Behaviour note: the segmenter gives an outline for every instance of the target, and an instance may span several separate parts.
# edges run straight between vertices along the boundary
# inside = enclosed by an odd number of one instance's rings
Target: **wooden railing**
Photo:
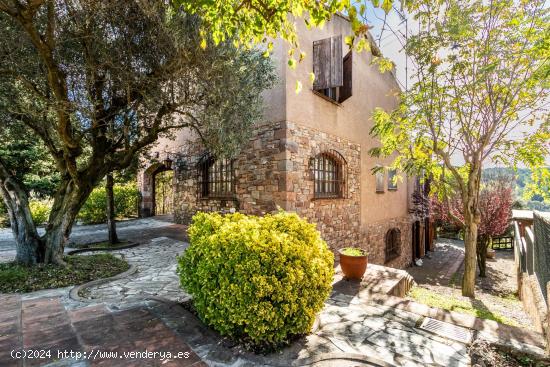
[[[547,306],[546,333],[546,340],[547,346],[546,344],[547,349],[546,352],[549,357],[550,355],[550,282],[547,282],[546,286],[547,288]]]

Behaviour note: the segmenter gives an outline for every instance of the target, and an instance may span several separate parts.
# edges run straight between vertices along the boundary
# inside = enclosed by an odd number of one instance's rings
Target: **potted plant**
[[[366,270],[368,261],[368,252],[360,248],[354,247],[347,247],[339,250],[340,258],[340,265],[344,275],[348,279],[354,279],[361,280]]]

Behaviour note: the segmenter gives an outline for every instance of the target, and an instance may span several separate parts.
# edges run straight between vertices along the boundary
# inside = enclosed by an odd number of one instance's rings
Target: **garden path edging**
[[[114,248],[93,248],[95,247],[87,248],[82,248],[69,251],[67,253],[69,256],[81,253],[90,252],[101,252],[99,251],[109,252],[127,249],[136,247],[141,245],[141,243],[137,242],[131,242],[127,245],[126,245]]]
[[[122,273],[117,274],[111,277],[98,279],[79,285],[74,286],[69,293],[69,297],[74,300],[77,301],[89,303],[96,302],[101,302],[101,299],[92,299],[79,296],[80,291],[84,290],[90,287],[110,282],[116,280],[124,278],[135,273],[139,269],[134,265],[130,265],[130,268],[126,271]]]

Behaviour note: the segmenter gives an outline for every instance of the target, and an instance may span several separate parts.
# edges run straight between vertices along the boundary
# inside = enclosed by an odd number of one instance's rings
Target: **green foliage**
[[[127,183],[125,184],[115,184],[114,188],[115,208],[116,217],[120,219],[125,218],[133,217],[137,216],[137,208],[139,196],[139,192],[135,183]],[[105,187],[97,187],[92,192],[83,206],[80,211],[77,218],[85,224],[103,223],[107,220],[106,215],[107,197]]]
[[[477,175],[484,162],[490,159],[495,163],[509,167],[517,167],[521,163],[534,169],[545,165],[544,159],[550,152],[550,123],[544,101],[549,97],[548,78],[541,75],[541,71],[548,73],[550,57],[548,23],[548,11],[543,8],[544,1],[516,2],[509,0],[492,1],[488,3],[452,1],[441,3],[426,0],[407,3],[408,9],[420,24],[420,31],[409,38],[405,49],[416,66],[416,72],[411,76],[412,86],[402,94],[400,107],[394,111],[376,109],[373,115],[374,125],[371,132],[383,145],[370,151],[373,155],[395,157],[392,167],[407,173],[427,172],[432,179],[432,188],[441,189],[452,175],[454,190],[464,190],[471,173]],[[531,188],[540,188],[542,182],[549,183],[550,179],[543,171],[534,178],[538,183]],[[456,166],[462,160],[461,168]]]
[[[46,235],[61,240],[63,236],[51,236],[57,231],[67,231],[63,224],[74,223],[75,216],[92,189],[110,172],[118,172],[134,165],[138,156],[160,138],[170,137],[177,129],[190,129],[206,148],[218,156],[232,156],[247,141],[256,123],[262,118],[263,106],[262,92],[272,87],[276,79],[272,63],[260,51],[238,49],[229,39],[215,47],[201,48],[200,18],[180,10],[176,11],[165,0],[142,3],[113,1],[67,3],[68,2],[4,3],[0,6],[0,50],[10,50],[0,53],[0,150],[4,150],[4,141],[16,141],[11,131],[6,131],[6,126],[17,128],[25,144],[36,142],[44,155],[34,154],[24,162],[43,168],[30,170],[35,181],[53,172],[59,180],[51,188],[56,194],[54,207],[65,209],[52,211],[52,219]],[[24,176],[20,177],[18,163],[11,159],[11,149],[6,153],[0,151],[0,188],[10,179],[17,188],[11,199],[4,195],[4,200],[25,204],[26,194],[34,190]],[[18,256],[30,258],[34,253],[39,261],[57,261],[61,247],[50,241],[35,252],[18,252]],[[17,151],[25,153],[32,151],[26,145]],[[69,189],[72,195],[64,195]]]
[[[550,182],[547,181],[550,179],[550,167],[541,167],[533,171],[526,168],[518,168],[516,169],[500,167],[485,168],[482,173],[482,179],[488,182],[500,176],[508,176],[514,178],[515,192],[515,197],[518,201],[517,205],[524,209],[544,211],[550,211]]]
[[[14,173],[15,179],[25,184],[27,191],[33,194],[33,196],[42,198],[50,196],[54,194],[56,186],[59,181],[59,175],[55,169],[55,165],[43,143],[32,134],[21,126],[6,122],[0,125],[0,159],[9,170]],[[2,117],[2,100],[0,97],[0,117]]]
[[[215,46],[230,39],[235,46],[249,48],[253,47],[259,44],[265,44],[265,51],[264,56],[268,56],[273,48],[273,39],[282,39],[290,43],[288,66],[293,69],[297,65],[294,55],[299,53],[299,63],[305,58],[305,53],[295,52],[300,48],[296,25],[296,21],[303,21],[306,28],[317,27],[321,28],[337,13],[346,14],[351,24],[352,34],[345,36],[345,42],[358,52],[371,50],[367,34],[369,28],[367,16],[367,4],[383,9],[387,14],[391,11],[394,1],[390,0],[377,1],[362,0],[358,1],[340,0],[320,1],[298,0],[259,0],[252,2],[237,0],[219,0],[215,1],[195,0],[176,0],[174,3],[183,8],[186,12],[199,15],[202,21],[200,34],[202,38],[201,47],[206,49],[211,41]],[[393,69],[393,62],[383,58],[377,58],[376,62],[382,72]],[[296,92],[300,92],[300,85],[296,84]]]
[[[31,199],[29,202],[29,206],[31,213],[32,218],[35,225],[40,225],[46,223],[49,217],[52,205],[52,202],[49,200],[43,200]]]
[[[193,217],[193,223],[189,228],[190,246],[179,259],[178,273],[183,287],[193,296],[193,304],[202,320],[222,334],[237,338],[244,338],[255,345],[266,346],[275,346],[289,341],[292,336],[309,332],[317,313],[322,309],[324,302],[331,292],[334,260],[333,255],[313,225],[293,214],[282,212],[262,217],[248,216],[239,213],[226,215],[199,213]]]
[[[350,248],[343,248],[341,251],[342,254],[349,256],[363,256],[367,255],[367,252],[366,251],[362,249],[349,247]]]
[[[499,313],[491,311],[480,301],[466,298],[460,299],[457,297],[439,293],[422,287],[414,287],[409,294],[410,297],[417,302],[425,304],[429,306],[471,315],[484,319],[492,320],[504,324],[515,326],[520,326],[515,320],[502,315]],[[511,302],[518,302],[517,299],[510,299],[509,295],[505,300]]]
[[[94,254],[96,255],[76,256],[66,256],[63,260],[67,263],[67,267],[56,265],[41,265],[29,267],[14,263],[4,263],[0,264],[0,293],[30,292],[38,290],[65,287],[85,283],[97,279],[110,277],[122,272],[128,270],[129,266],[127,262],[116,257],[110,254]]]
[[[235,38],[235,44],[249,46],[265,42],[269,38],[275,39],[281,38],[289,42],[293,47],[297,47],[299,42],[296,33],[295,19],[302,19],[307,27],[321,27],[338,12],[348,13],[355,34],[364,34],[367,29],[358,17],[365,15],[366,9],[362,2],[352,2],[344,0],[331,0],[327,2],[322,2],[302,0],[263,0],[252,2],[245,2],[237,0],[208,1],[198,0],[187,1],[179,0],[175,2],[180,5],[188,12],[198,14],[204,22],[201,32],[204,36],[211,33],[213,43],[217,44],[231,38]],[[390,12],[393,1],[385,0],[382,4],[372,1],[375,6],[381,6],[386,12]],[[207,47],[207,41],[204,37],[203,47]]]

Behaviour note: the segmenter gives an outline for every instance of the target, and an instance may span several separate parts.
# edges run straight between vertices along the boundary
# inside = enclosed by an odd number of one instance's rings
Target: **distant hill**
[[[490,167],[492,168],[487,168],[482,171],[482,180],[486,181],[490,181],[498,177],[506,176],[513,178],[516,203],[514,205],[515,208],[520,209],[529,209],[543,211],[550,211],[550,202],[544,201],[542,196],[538,195],[533,195],[530,197],[526,198],[525,188],[528,183],[531,182],[531,170],[526,168],[521,168],[516,171],[510,168],[500,167]]]

